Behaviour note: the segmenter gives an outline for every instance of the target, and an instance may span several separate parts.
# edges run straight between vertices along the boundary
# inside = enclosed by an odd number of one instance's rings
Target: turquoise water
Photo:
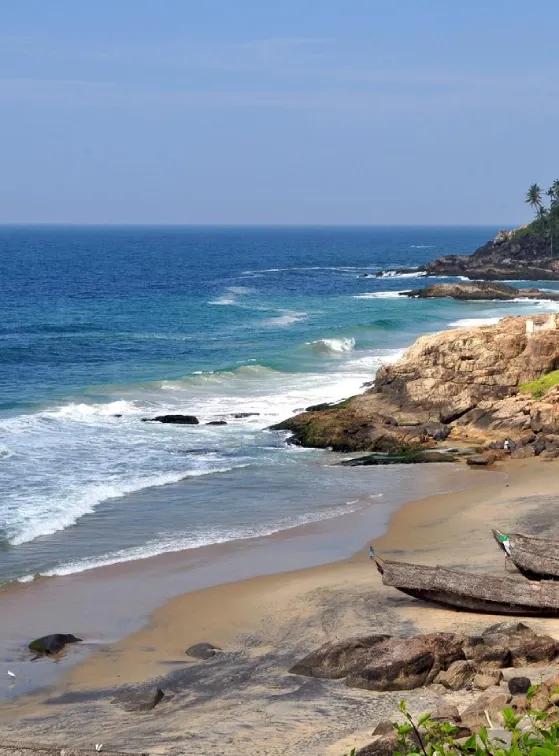
[[[401,299],[396,292],[423,284],[422,277],[360,277],[385,268],[416,266],[441,254],[470,252],[495,234],[495,228],[232,229],[182,228],[51,228],[0,228],[0,582],[76,572],[100,565],[270,533],[367,507],[409,481],[410,472],[399,469],[363,472],[333,466],[333,454],[287,447],[284,434],[267,431],[268,426],[313,403],[338,399],[359,392],[381,363],[395,359],[420,333],[495,319],[507,314],[554,309],[554,303],[479,303]],[[189,427],[142,423],[141,418],[169,412],[196,414],[202,424]],[[226,420],[227,426],[204,426],[204,422]]]

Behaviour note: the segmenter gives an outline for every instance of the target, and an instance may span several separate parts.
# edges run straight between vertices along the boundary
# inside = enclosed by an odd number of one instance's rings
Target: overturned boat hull
[[[376,566],[382,576],[384,585],[390,586],[411,597],[459,611],[512,616],[559,617],[559,584],[541,582],[533,583],[528,581],[490,576],[477,575],[447,568],[426,566],[385,560],[375,556]]]

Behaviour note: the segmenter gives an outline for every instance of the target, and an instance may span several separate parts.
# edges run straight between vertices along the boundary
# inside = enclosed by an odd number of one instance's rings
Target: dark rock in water
[[[216,420],[214,421],[210,421],[206,423],[206,425],[211,426],[222,426],[227,425],[227,421],[223,420]]]
[[[185,652],[185,654],[194,658],[203,660],[207,660],[215,656],[216,652],[222,650],[210,643],[204,642],[200,642],[188,648]]]
[[[531,680],[527,677],[514,677],[509,679],[508,684],[509,692],[513,695],[522,695],[526,694],[531,686]]]
[[[113,417],[117,418],[121,418],[124,416],[121,414],[116,414],[114,415],[113,416]]]
[[[368,653],[371,647],[381,642],[389,639],[389,635],[372,635],[363,637],[351,638],[338,642],[330,642],[310,654],[298,662],[289,670],[290,674],[302,675],[316,678],[337,679],[343,678],[355,667],[361,663]]]
[[[72,634],[63,634],[57,633],[41,637],[29,643],[28,648],[37,654],[43,656],[54,655],[62,651],[66,645],[82,641],[82,639],[77,637]]]
[[[111,703],[119,706],[129,712],[145,712],[154,709],[161,701],[164,697],[164,691],[158,687],[154,689],[136,688],[124,688],[118,691]]]
[[[384,278],[397,277],[403,275],[418,274],[418,275],[422,274],[425,275],[425,271],[423,267],[417,268],[406,268],[389,269],[377,271],[374,275],[374,277],[379,278]],[[365,274],[365,277],[369,277],[371,274]]]
[[[306,408],[304,411],[309,412],[314,412],[326,410],[331,408],[331,404],[327,403],[322,403],[320,404],[312,405]]]
[[[258,416],[261,414],[258,412],[244,412],[240,413],[237,413],[233,414],[233,418],[239,419],[246,418],[254,416]]]
[[[171,414],[167,415],[162,415],[151,418],[142,418],[142,422],[158,422],[168,424],[180,424],[195,425],[199,424],[199,419],[192,415]]]
[[[451,454],[434,451],[414,451],[410,452],[397,454],[372,454],[362,457],[341,461],[341,466],[370,466],[400,464],[431,463],[438,462],[454,462],[456,458]]]

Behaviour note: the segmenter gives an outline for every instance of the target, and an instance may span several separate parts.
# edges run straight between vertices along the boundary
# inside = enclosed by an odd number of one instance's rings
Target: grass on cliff
[[[544,375],[533,381],[521,384],[519,388],[520,391],[530,393],[534,399],[538,400],[542,398],[548,390],[554,386],[559,384],[559,370],[556,370]]]

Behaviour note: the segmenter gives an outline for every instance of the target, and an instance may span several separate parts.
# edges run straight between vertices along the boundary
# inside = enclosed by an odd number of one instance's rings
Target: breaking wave
[[[355,340],[352,336],[347,338],[327,338],[307,343],[307,346],[311,348],[314,352],[329,354],[341,354],[351,352],[355,346]]]

